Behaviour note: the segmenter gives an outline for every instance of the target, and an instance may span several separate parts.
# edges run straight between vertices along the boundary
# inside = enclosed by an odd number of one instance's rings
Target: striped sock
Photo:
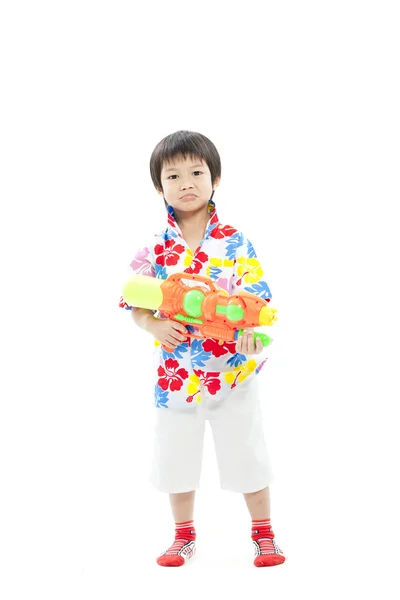
[[[275,536],[271,527],[270,519],[266,519],[262,520],[252,520],[252,538],[255,549],[255,554],[254,565],[258,567],[268,566],[272,566],[283,563],[285,560],[282,550],[279,548],[274,539]]]
[[[181,566],[190,558],[195,554],[196,548],[195,546],[196,534],[193,520],[185,522],[176,523],[175,536],[174,542],[167,551],[157,558],[157,563],[161,566]]]

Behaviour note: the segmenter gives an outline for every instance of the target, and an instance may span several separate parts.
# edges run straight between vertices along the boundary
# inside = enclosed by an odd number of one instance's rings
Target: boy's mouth
[[[179,199],[182,200],[191,200],[196,198],[198,197],[194,194],[187,194],[183,196]]]

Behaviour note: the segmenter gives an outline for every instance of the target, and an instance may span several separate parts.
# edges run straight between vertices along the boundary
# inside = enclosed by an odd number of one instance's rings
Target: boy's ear
[[[220,177],[219,177],[217,178],[216,179],[213,184],[213,188],[215,191],[216,186],[217,188],[220,183]]]

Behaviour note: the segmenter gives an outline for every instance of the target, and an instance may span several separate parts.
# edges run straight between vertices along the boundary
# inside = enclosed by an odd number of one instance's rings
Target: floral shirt
[[[194,254],[183,238],[181,231],[175,219],[173,208],[168,206],[168,225],[162,232],[156,235],[152,243],[138,250],[130,266],[130,274],[140,274],[163,279],[176,272],[194,273],[209,277],[217,286],[226,291],[229,295],[238,294],[241,289],[246,290],[268,301],[272,298],[269,288],[263,277],[263,272],[251,243],[240,231],[229,225],[222,225],[219,221],[214,202],[209,202],[209,219],[204,238]],[[266,362],[265,353],[248,357],[235,351],[236,342],[221,342],[215,339],[189,339],[182,343],[171,353],[164,350],[159,342],[155,340],[155,364],[156,368],[155,407],[179,409],[191,408],[201,401],[200,383],[208,394],[217,401],[248,377],[254,377],[261,369]],[[126,309],[132,309],[121,297],[119,307]],[[163,318],[158,312],[156,317]]]

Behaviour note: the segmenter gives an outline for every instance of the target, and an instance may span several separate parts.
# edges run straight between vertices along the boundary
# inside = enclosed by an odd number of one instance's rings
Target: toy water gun
[[[255,295],[243,290],[237,295],[229,295],[215,285],[211,279],[200,275],[184,273],[175,273],[164,280],[144,275],[135,275],[123,287],[122,296],[126,303],[133,307],[157,310],[168,318],[196,328],[201,335],[188,332],[189,336],[197,339],[212,338],[223,341],[236,341],[242,334],[244,328],[252,328],[265,325],[272,326],[277,320],[276,314],[277,309],[270,307],[267,301]],[[254,339],[260,338],[264,347],[269,345],[272,341],[271,337],[261,333],[254,333]],[[174,350],[163,346],[165,350],[171,352]]]

